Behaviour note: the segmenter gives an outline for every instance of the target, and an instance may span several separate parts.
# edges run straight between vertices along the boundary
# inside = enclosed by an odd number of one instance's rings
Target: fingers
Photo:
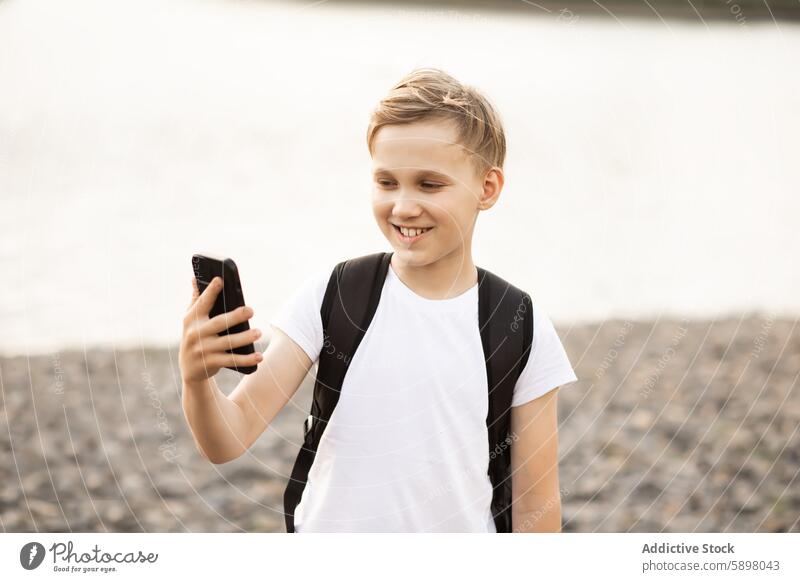
[[[195,318],[207,317],[217,297],[222,289],[222,281],[220,277],[215,277],[212,281],[193,303],[190,315]]]
[[[197,285],[197,280],[193,275],[191,278],[192,293],[188,309],[192,307],[198,298],[200,294]]]
[[[256,329],[251,329],[246,331],[234,334],[230,334],[215,338],[208,341],[208,345],[209,351],[216,352],[222,352],[251,344],[258,340],[262,335],[260,330]]]
[[[222,367],[236,366],[240,367],[256,365],[263,360],[263,353],[256,351],[254,353],[245,355],[239,354],[217,353],[206,356],[207,361],[212,365]]]
[[[243,306],[233,310],[216,316],[208,320],[203,326],[203,335],[209,335],[221,332],[239,323],[249,320],[253,315],[253,309],[248,306]]]

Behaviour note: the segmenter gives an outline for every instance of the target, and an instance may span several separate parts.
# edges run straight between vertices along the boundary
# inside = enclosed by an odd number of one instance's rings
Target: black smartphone
[[[238,269],[235,263],[232,259],[209,254],[193,254],[192,259],[192,265],[199,292],[202,294],[214,277],[220,277],[223,282],[223,287],[209,313],[209,318],[228,312],[245,305]],[[219,336],[238,333],[249,330],[249,322],[247,320],[218,333]],[[254,353],[255,349],[254,343],[243,346],[236,347],[225,352],[245,355]],[[245,374],[251,374],[257,370],[257,365],[250,366],[226,366],[226,368]]]

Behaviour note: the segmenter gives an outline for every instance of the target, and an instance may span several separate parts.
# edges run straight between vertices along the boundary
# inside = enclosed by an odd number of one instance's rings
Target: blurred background
[[[795,0],[495,2],[106,1],[0,0],[0,418],[0,526],[3,531],[284,531],[281,495],[299,443],[314,374],[246,456],[220,467],[209,464],[196,450],[181,411],[177,353],[183,313],[190,299],[191,254],[206,251],[235,258],[256,326],[268,333],[271,316],[312,271],[351,257],[391,248],[374,223],[370,206],[370,158],[364,141],[369,114],[394,83],[415,67],[436,66],[484,92],[502,114],[508,145],[505,188],[498,204],[478,219],[473,260],[528,291],[555,322],[580,381],[563,388],[559,399],[562,507],[565,531],[800,531],[800,330],[800,275],[795,265],[800,245],[800,75],[800,4]],[[217,382],[228,393],[240,377],[224,369]]]

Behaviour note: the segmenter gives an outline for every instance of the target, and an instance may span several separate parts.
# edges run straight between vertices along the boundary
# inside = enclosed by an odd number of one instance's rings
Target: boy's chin
[[[429,249],[421,250],[398,247],[393,245],[394,254],[393,263],[402,265],[408,267],[419,267],[427,265],[434,261],[432,258],[434,256]]]

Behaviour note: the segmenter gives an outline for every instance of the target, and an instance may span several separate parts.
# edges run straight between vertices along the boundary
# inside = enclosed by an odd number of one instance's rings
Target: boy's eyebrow
[[[449,180],[451,178],[447,175],[442,173],[435,170],[425,169],[421,169],[416,172],[416,177],[419,177],[427,175],[430,176],[436,176],[445,179]],[[375,168],[373,173],[376,175],[378,174],[385,173],[390,174],[392,169],[378,167],[380,168]]]

